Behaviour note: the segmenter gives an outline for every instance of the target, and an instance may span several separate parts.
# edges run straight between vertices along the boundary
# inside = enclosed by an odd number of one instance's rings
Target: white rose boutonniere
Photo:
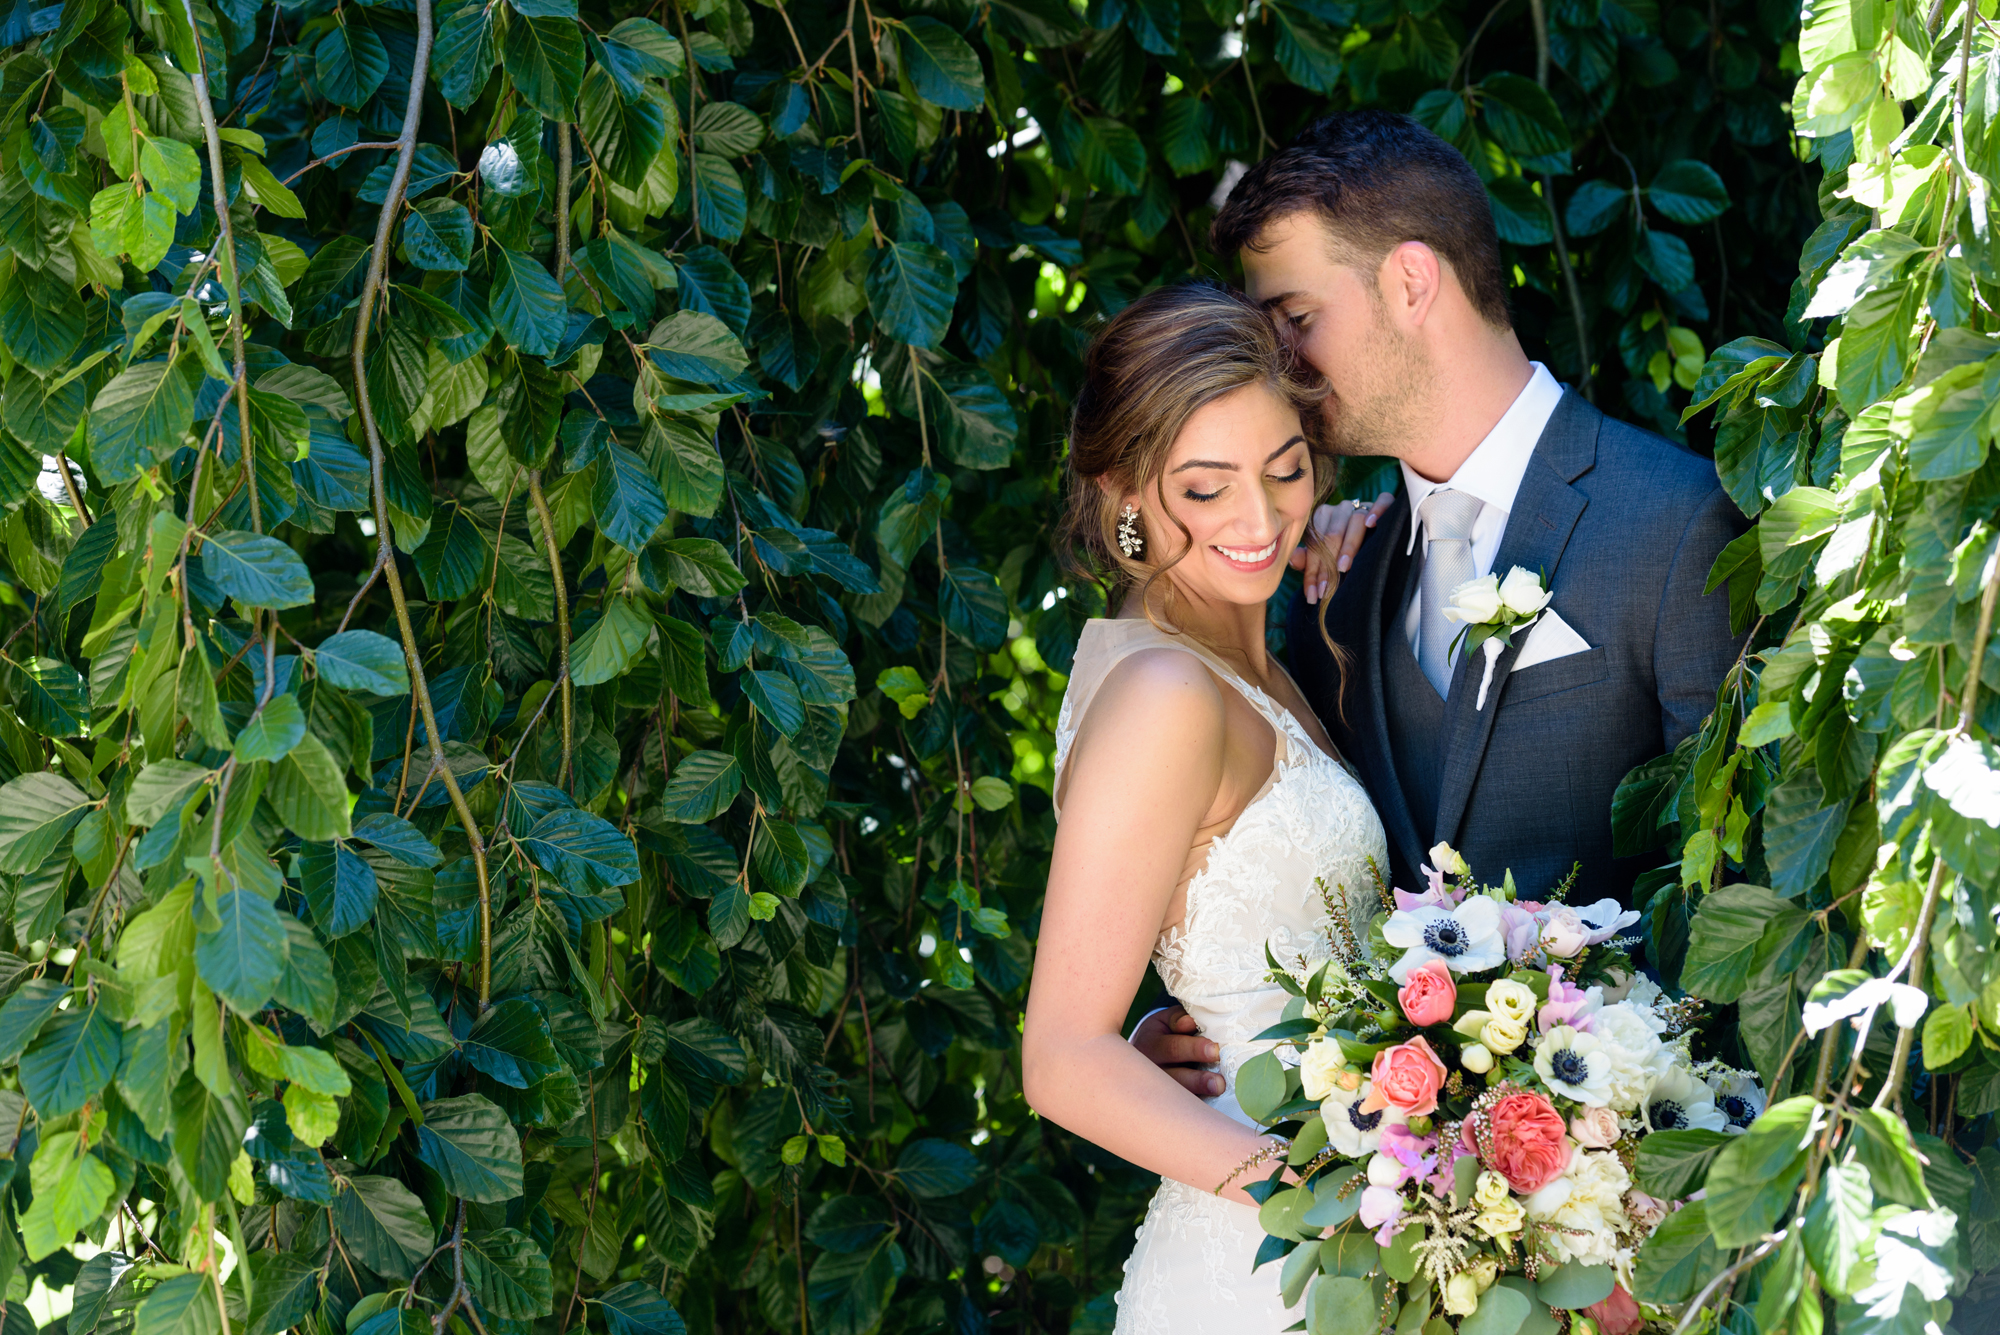
[[[1451,606],[1442,609],[1442,615],[1465,626],[1456,641],[1466,652],[1483,647],[1485,661],[1475,709],[1482,710],[1489,690],[1495,664],[1501,652],[1512,643],[1514,633],[1533,625],[1552,598],[1544,578],[1520,566],[1514,566],[1504,578],[1494,573],[1458,585],[1451,593]]]

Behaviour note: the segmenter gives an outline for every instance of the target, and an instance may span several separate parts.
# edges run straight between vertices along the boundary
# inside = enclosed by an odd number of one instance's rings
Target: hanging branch
[[[1561,218],[1556,203],[1553,175],[1545,172],[1540,174],[1543,201],[1550,218],[1554,246],[1568,295],[1578,343],[1579,373],[1579,391],[1589,401],[1594,401],[1592,390],[1592,366],[1586,310],[1565,237]],[[1548,90],[1550,57],[1545,0],[1530,0],[1537,47],[1536,62],[1536,82],[1544,91]]]
[[[239,434],[252,531],[262,534],[261,518],[250,417],[242,301],[242,284],[227,197],[219,125],[215,118],[208,81],[206,56],[192,0],[181,0],[196,58],[196,68],[189,74],[208,152],[214,207],[223,257],[225,286],[230,302],[229,326],[234,362],[234,393],[238,403]],[[427,42],[420,45],[419,65],[427,55]]]
[[[398,154],[388,190],[380,210],[373,247],[359,296],[351,357],[355,401],[369,449],[372,501],[380,566],[393,604],[407,662],[412,694],[422,716],[432,756],[469,843],[477,875],[479,902],[479,999],[482,1010],[490,1004],[491,962],[491,901],[486,853],[477,823],[449,763],[444,761],[444,749],[392,543],[392,529],[386,496],[384,447],[375,419],[366,376],[366,349],[374,303],[385,284],[390,238],[411,172],[433,39],[431,0],[416,0],[417,38],[406,113],[398,141]]]

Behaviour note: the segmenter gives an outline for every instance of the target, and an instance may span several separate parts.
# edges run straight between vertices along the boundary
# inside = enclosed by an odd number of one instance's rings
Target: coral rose
[[[1411,1025],[1421,1028],[1450,1021],[1455,1008],[1457,991],[1448,966],[1443,960],[1432,960],[1412,969],[1398,993],[1398,999],[1405,1017]]]
[[[1496,1102],[1490,1110],[1491,1148],[1486,1165],[1506,1177],[1516,1193],[1527,1195],[1537,1191],[1562,1174],[1571,1159],[1572,1147],[1563,1118],[1546,1098],[1538,1094],[1523,1092],[1507,1095]]]
[[[1420,1036],[1375,1055],[1371,1070],[1372,1090],[1360,1106],[1363,1114],[1391,1106],[1407,1116],[1428,1115],[1436,1111],[1438,1093],[1448,1072],[1426,1040]]]
[[[1584,1314],[1596,1322],[1602,1335],[1636,1335],[1645,1325],[1635,1299],[1621,1286],[1614,1286],[1612,1293],[1606,1298],[1584,1310]]]

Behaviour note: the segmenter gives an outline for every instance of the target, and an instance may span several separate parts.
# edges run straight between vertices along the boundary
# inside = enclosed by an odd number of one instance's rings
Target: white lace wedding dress
[[[1380,908],[1369,858],[1387,874],[1387,839],[1359,779],[1318,747],[1293,715],[1192,640],[1157,629],[1144,619],[1096,619],[1085,624],[1059,717],[1054,764],[1058,787],[1071,741],[1098,687],[1120,660],[1141,649],[1168,648],[1192,654],[1245,699],[1276,731],[1279,751],[1272,775],[1227,833],[1212,840],[1205,866],[1188,883],[1184,923],[1159,937],[1151,959],[1164,984],[1219,1046],[1226,1091],[1208,1102],[1227,1115],[1254,1126],[1235,1101],[1235,1076],[1244,1062],[1270,1046],[1249,1041],[1280,1018],[1288,995],[1267,977],[1266,946],[1289,967],[1316,967],[1330,952],[1325,892],[1345,899],[1357,935]],[[1214,1184],[1162,1180],[1140,1229],[1118,1298],[1117,1335],[1195,1335],[1277,1335],[1304,1315],[1281,1305],[1276,1264],[1251,1273],[1263,1237],[1254,1208],[1215,1196]]]

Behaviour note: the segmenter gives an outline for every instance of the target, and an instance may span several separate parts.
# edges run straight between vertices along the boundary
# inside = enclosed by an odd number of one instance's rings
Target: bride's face
[[[1199,600],[1247,605],[1267,602],[1282,580],[1287,556],[1300,540],[1312,508],[1315,476],[1298,413],[1268,386],[1253,383],[1199,408],[1188,420],[1169,453],[1160,487],[1129,498],[1140,507],[1147,547],[1144,558],[1154,564],[1187,552],[1168,574],[1183,591]],[[1191,547],[1174,520],[1191,534]]]

